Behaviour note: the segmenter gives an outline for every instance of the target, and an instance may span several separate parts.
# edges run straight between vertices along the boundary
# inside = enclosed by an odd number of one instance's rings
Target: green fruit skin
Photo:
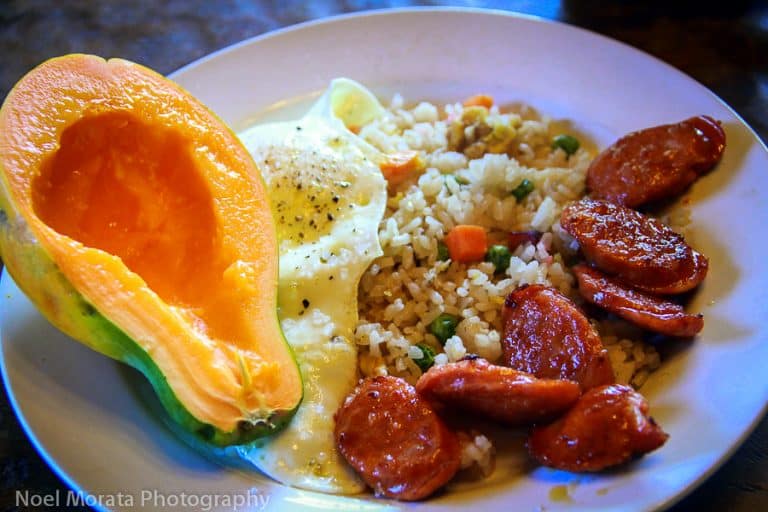
[[[0,255],[9,274],[37,308],[56,328],[94,350],[137,369],[148,379],[168,415],[174,430],[184,432],[187,441],[199,445],[223,446],[244,444],[278,431],[290,421],[296,410],[276,411],[269,416],[247,424],[243,423],[231,432],[225,432],[194,417],[177,398],[160,369],[146,352],[100,312],[87,302],[62,273],[55,263],[39,244],[24,218],[14,206],[4,172],[0,168]]]

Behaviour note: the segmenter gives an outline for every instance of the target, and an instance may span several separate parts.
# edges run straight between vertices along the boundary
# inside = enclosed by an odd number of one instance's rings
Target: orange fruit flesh
[[[128,113],[114,112],[81,119],[63,131],[59,150],[43,164],[40,174],[33,184],[33,206],[38,217],[55,231],[92,248],[96,248],[119,257],[130,270],[140,276],[155,293],[167,304],[193,310],[205,322],[207,334],[215,338],[237,340],[237,332],[231,332],[231,316],[210,302],[217,297],[211,290],[221,290],[217,285],[225,269],[224,262],[217,260],[217,227],[211,197],[205,183],[197,172],[188,147],[183,138],[171,130],[145,125]]]

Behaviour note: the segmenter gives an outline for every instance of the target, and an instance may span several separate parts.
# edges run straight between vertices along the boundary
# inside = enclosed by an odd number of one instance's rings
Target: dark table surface
[[[24,73],[47,58],[77,51],[127,58],[166,74],[208,53],[244,39],[305,20],[366,9],[423,5],[447,5],[498,8],[541,16],[590,29],[641,49],[684,71],[716,93],[750,124],[764,141],[768,139],[768,6],[766,2],[734,0],[713,4],[697,1],[641,1],[601,2],[593,0],[481,2],[428,2],[359,0],[281,1],[148,0],[144,1],[50,0],[0,0],[0,98],[4,98],[12,86]],[[744,512],[768,510],[768,419],[764,417],[750,437],[718,471],[671,510],[677,511],[723,510]],[[24,510],[15,504],[16,490],[45,494],[66,488],[39,457],[18,424],[4,392],[0,396],[0,510]]]

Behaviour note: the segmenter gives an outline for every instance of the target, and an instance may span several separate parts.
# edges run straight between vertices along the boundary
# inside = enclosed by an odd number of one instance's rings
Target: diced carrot
[[[395,186],[403,182],[414,173],[424,169],[425,165],[418,151],[404,151],[388,155],[384,161],[380,163],[380,170],[390,186]]]
[[[481,106],[489,109],[494,105],[494,100],[492,96],[485,94],[476,94],[466,99],[463,103],[464,107],[477,106]]]
[[[446,246],[450,257],[454,261],[466,263],[479,261],[483,260],[488,248],[488,243],[486,233],[484,227],[473,225],[458,225],[449,231],[444,240]]]

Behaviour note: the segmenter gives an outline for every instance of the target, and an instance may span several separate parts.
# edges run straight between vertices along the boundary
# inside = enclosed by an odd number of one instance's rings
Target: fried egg
[[[354,330],[358,321],[357,290],[359,279],[372,260],[382,254],[378,239],[378,226],[386,207],[386,184],[377,165],[384,156],[346,128],[366,124],[384,110],[369,91],[350,79],[336,79],[305,116],[297,121],[257,125],[239,135],[260,168],[268,189],[279,238],[279,316],[284,333],[293,350],[304,380],[304,399],[291,423],[278,434],[237,449],[239,456],[273,478],[287,485],[330,493],[350,494],[362,491],[365,487],[337,451],[333,433],[335,412],[357,383],[358,375]]]

